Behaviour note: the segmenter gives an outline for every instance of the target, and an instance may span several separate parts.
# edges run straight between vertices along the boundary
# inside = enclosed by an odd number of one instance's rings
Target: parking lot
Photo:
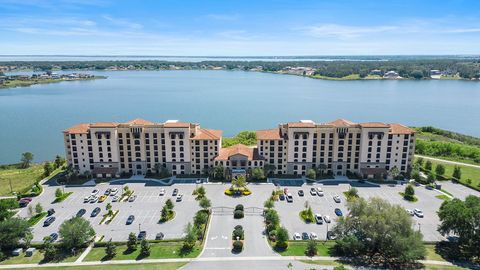
[[[134,202],[112,202],[112,196],[108,196],[106,202],[84,203],[83,199],[96,188],[102,195],[107,188],[118,187],[120,196],[125,184],[100,184],[95,187],[73,187],[65,188],[65,192],[74,192],[64,202],[52,204],[56,187],[46,187],[42,195],[33,199],[32,204],[40,202],[45,210],[54,208],[56,220],[49,226],[43,227],[43,220],[33,227],[34,242],[40,242],[44,237],[56,232],[63,221],[73,216],[82,208],[86,210],[85,218],[90,221],[98,236],[104,236],[104,240],[125,241],[130,232],[147,231],[147,239],[154,239],[157,233],[162,232],[166,239],[174,239],[182,237],[187,223],[192,222],[195,212],[200,209],[192,193],[199,184],[176,184],[164,187],[142,182],[127,184],[137,197]],[[327,231],[335,225],[336,214],[333,209],[338,208],[347,215],[346,199],[343,193],[349,189],[351,185],[342,183],[337,185],[307,184],[300,186],[280,186],[276,187],[272,184],[248,184],[252,194],[244,197],[231,197],[224,195],[224,191],[230,184],[204,184],[214,209],[205,252],[211,256],[224,256],[230,253],[232,229],[237,224],[244,226],[246,242],[244,255],[261,254],[272,255],[263,234],[263,220],[258,211],[263,208],[263,204],[275,189],[287,187],[293,196],[293,202],[281,201],[276,202],[275,206],[280,216],[282,225],[286,227],[292,237],[295,232],[317,233],[319,239],[325,239]],[[441,194],[434,190],[428,190],[423,187],[415,187],[416,196],[420,199],[413,203],[405,201],[398,193],[404,190],[404,186],[391,186],[383,185],[379,187],[357,187],[360,197],[379,197],[408,209],[420,208],[424,213],[424,218],[413,216],[415,228],[421,230],[426,241],[436,241],[444,239],[436,230],[439,221],[436,212],[443,201],[434,196]],[[307,224],[300,219],[299,212],[305,208],[306,201],[312,207],[314,214],[329,215],[332,222],[319,225],[315,223]],[[165,223],[159,223],[161,210],[168,198],[171,198],[175,205],[174,210],[176,214],[174,219]],[[232,218],[233,208],[238,204],[242,204],[252,212],[239,221]],[[110,224],[99,224],[106,211],[106,206],[110,202],[114,211],[119,210],[118,214]],[[311,196],[310,187],[322,187],[325,196]],[[175,202],[172,192],[176,187],[183,196],[182,202]],[[94,207],[101,207],[101,212],[95,217],[89,217]],[[134,215],[136,220],[130,225],[125,225],[129,215]],[[24,207],[18,215],[26,217],[28,210]],[[342,202],[336,203],[332,198],[336,195],[340,196]],[[164,197],[158,194],[162,187],[166,191]],[[302,197],[297,194],[300,189],[306,194]]]

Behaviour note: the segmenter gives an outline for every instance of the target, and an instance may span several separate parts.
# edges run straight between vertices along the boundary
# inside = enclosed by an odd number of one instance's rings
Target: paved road
[[[475,168],[480,169],[480,165],[476,165],[472,164],[459,162],[442,159],[430,157],[429,156],[417,155],[417,154],[414,156],[423,158],[425,159],[437,161],[446,163],[450,164],[466,166]]]

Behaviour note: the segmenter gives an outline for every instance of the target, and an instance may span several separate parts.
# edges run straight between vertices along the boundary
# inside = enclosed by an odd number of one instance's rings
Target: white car
[[[313,196],[316,196],[317,194],[316,189],[312,187],[310,190],[310,194]]]
[[[293,202],[293,197],[291,193],[287,193],[286,196],[286,201],[289,202]]]
[[[159,191],[159,195],[162,196],[166,195],[165,194],[165,189],[163,188],[162,187]]]
[[[118,188],[112,188],[110,192],[110,196],[115,196],[118,192]]]
[[[301,237],[300,233],[294,233],[293,239],[296,240],[301,240]]]
[[[423,211],[417,208],[415,208],[414,211],[415,215],[422,218],[424,217]]]
[[[94,203],[98,201],[99,197],[95,195],[91,195],[93,196],[90,196],[90,203]]]
[[[183,198],[183,195],[182,194],[178,194],[176,198],[177,203],[178,202],[181,202]]]
[[[413,211],[409,209],[405,209],[408,214],[412,216],[414,216],[414,212]]]
[[[85,198],[84,196],[84,201],[82,202],[87,203],[91,200],[91,198],[92,196],[86,196]]]
[[[137,196],[138,195],[133,195],[129,197],[128,200],[130,202],[136,201],[135,200]]]
[[[323,219],[321,214],[315,214],[315,219],[317,224],[323,224]]]
[[[323,217],[323,218],[326,223],[330,223],[331,221],[331,220],[330,216],[326,215]]]
[[[341,200],[340,196],[336,195],[332,197],[334,198],[333,199],[336,203],[340,203],[341,201]]]
[[[112,202],[118,202],[120,198],[119,196],[115,196],[112,198]]]
[[[318,235],[316,233],[312,232],[310,234],[310,239],[313,240],[318,240]]]
[[[99,191],[98,189],[94,189],[91,193],[91,195],[96,195],[100,192]]]
[[[324,196],[324,194],[323,190],[319,187],[317,187],[316,190],[317,195],[320,196]]]

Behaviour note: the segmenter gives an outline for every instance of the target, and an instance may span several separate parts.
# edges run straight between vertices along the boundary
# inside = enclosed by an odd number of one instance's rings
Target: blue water
[[[105,121],[126,121],[136,118],[143,118],[156,122],[162,122],[169,119],[197,122],[205,127],[224,130],[224,136],[234,136],[238,131],[272,128],[283,122],[310,119],[320,123],[340,118],[361,122],[372,121],[397,122],[412,126],[429,125],[473,135],[480,136],[480,83],[467,81],[324,81],[294,76],[263,73],[231,71],[114,71],[93,73],[109,77],[104,80],[65,82],[4,90],[0,90],[0,120],[2,127],[0,134],[0,164],[17,162],[22,152],[29,151],[35,154],[35,162],[51,159],[57,154],[63,154],[62,130],[80,122]]]

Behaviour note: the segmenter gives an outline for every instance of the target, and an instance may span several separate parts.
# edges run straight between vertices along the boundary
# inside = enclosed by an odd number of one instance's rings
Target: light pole
[[[328,239],[328,222],[326,222],[327,231],[326,232],[326,242]]]
[[[139,223],[139,232],[141,232],[141,223]]]

